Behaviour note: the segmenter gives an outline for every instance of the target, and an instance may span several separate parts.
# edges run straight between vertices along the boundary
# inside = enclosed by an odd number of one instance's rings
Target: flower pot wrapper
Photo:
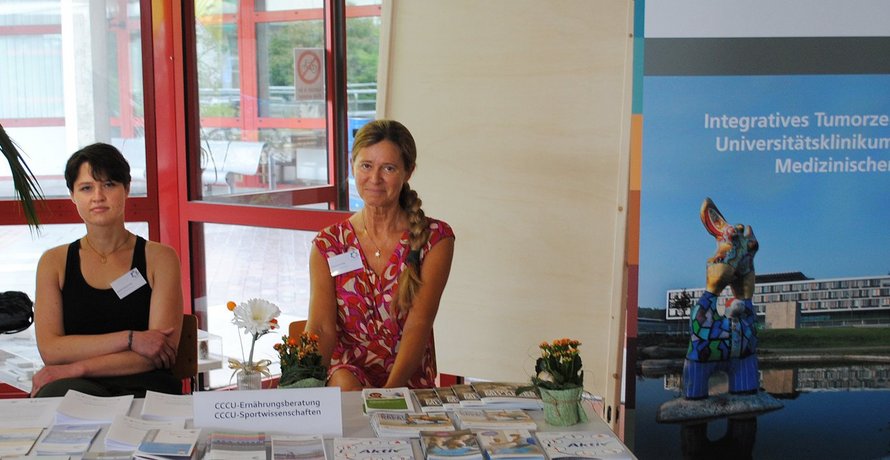
[[[310,377],[288,383],[279,383],[278,388],[282,389],[303,388],[308,388],[323,387],[326,385],[326,381],[315,378]]]
[[[327,375],[326,367],[314,363],[308,366],[298,365],[282,365],[279,387],[287,387],[300,388],[318,386],[324,386]],[[305,380],[308,381],[298,386],[290,386]],[[320,385],[313,384],[313,382],[320,382]],[[318,360],[320,363],[320,355]]]
[[[567,426],[576,424],[580,422],[585,423],[589,420],[581,403],[582,386],[576,388],[555,390],[543,388],[539,388],[544,405],[545,421],[549,424],[557,426]]]

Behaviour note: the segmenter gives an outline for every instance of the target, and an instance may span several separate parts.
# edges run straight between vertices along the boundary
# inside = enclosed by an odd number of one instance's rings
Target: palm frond
[[[21,202],[27,224],[33,229],[38,229],[40,225],[36,210],[36,201],[44,199],[42,190],[35,176],[25,162],[15,143],[8,135],[2,125],[0,125],[0,150],[9,164],[13,181],[14,192],[17,199]]]

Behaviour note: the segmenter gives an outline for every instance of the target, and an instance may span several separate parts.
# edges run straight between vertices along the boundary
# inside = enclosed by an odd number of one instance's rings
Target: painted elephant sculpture
[[[735,394],[756,393],[759,388],[759,375],[757,358],[756,315],[752,299],[754,289],[755,275],[753,260],[759,246],[750,226],[728,224],[711,199],[707,197],[702,205],[700,214],[703,223],[708,232],[716,238],[717,248],[715,255],[707,260],[707,291],[701,296],[693,307],[690,316],[690,339],[683,372],[684,395],[686,399],[702,399],[708,397],[708,380],[715,371],[725,371],[729,379],[729,392]],[[729,285],[733,298],[721,316],[717,309],[717,300],[720,294]]]

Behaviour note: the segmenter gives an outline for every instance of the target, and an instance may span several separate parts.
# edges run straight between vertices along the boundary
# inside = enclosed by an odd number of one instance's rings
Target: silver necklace
[[[366,223],[365,214],[363,210],[362,212],[362,217],[364,229],[369,238],[376,248],[374,255],[378,258],[381,256],[381,250],[379,246],[371,235],[368,229],[368,227]]]

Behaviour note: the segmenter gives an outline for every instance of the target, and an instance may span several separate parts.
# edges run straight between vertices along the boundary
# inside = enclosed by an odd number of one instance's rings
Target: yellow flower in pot
[[[550,343],[542,342],[539,346],[542,355],[537,359],[535,367],[535,375],[531,380],[540,393],[544,403],[545,419],[551,425],[565,426],[587,421],[586,413],[580,403],[583,390],[583,378],[582,361],[579,353],[580,341],[563,337]]]
[[[279,388],[291,388],[324,387],[327,374],[327,368],[322,362],[322,358],[318,348],[318,334],[304,332],[296,337],[282,336],[282,341],[272,346],[279,354],[281,370],[281,376],[279,382]]]

